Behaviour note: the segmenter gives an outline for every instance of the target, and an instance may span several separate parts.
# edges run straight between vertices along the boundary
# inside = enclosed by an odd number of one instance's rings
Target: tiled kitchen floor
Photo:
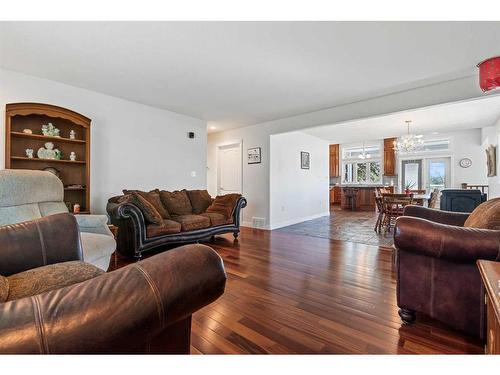
[[[312,220],[277,229],[278,231],[331,239],[354,242],[385,247],[391,247],[393,244],[393,232],[379,234],[374,231],[374,228],[377,216],[375,212],[341,210],[339,206],[334,206],[329,217],[327,216]]]

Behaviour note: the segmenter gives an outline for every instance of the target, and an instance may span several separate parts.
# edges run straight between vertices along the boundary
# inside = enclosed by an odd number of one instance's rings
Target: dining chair
[[[439,190],[436,188],[431,192],[430,197],[428,203],[428,208],[438,208],[438,206]]]
[[[405,206],[413,204],[413,194],[408,195],[404,194],[382,194],[382,208],[383,212],[382,227],[384,227],[384,233],[390,232],[391,228],[395,227],[395,222],[398,217],[403,215],[403,211]]]

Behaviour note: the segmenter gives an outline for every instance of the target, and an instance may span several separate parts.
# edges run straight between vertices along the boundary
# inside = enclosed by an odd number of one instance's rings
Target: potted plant
[[[411,193],[411,189],[415,186],[415,182],[411,181],[407,181],[405,185],[405,192],[408,197]]]

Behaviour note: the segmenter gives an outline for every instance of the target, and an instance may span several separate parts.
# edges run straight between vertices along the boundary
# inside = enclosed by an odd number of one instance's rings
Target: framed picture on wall
[[[310,169],[310,156],[309,152],[301,152],[301,169]]]
[[[247,163],[250,164],[256,164],[261,163],[261,149],[260,147],[256,147],[254,148],[249,148],[247,151]]]
[[[492,177],[496,176],[496,168],[497,170],[496,163],[496,146],[492,145],[491,145],[487,148],[486,152],[487,160],[487,175],[488,177]]]

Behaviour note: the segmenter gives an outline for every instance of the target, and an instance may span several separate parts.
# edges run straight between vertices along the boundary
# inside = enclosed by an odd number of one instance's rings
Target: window
[[[349,147],[343,148],[343,156],[342,154],[343,159],[355,159],[359,158],[364,155],[368,158],[381,158],[381,150],[380,145],[372,145],[370,146],[366,146],[363,150],[363,146],[353,147]]]
[[[343,165],[342,174],[342,183],[358,183],[363,184],[380,183],[382,179],[381,158],[381,144],[374,144],[363,147],[358,145],[351,147],[343,147],[342,152]]]
[[[444,151],[449,150],[450,144],[450,140],[446,139],[442,139],[444,140],[424,140],[423,149],[423,151]]]
[[[357,162],[348,162],[343,164],[343,182],[346,183],[381,183],[381,162],[373,160],[368,162],[367,161]]]

